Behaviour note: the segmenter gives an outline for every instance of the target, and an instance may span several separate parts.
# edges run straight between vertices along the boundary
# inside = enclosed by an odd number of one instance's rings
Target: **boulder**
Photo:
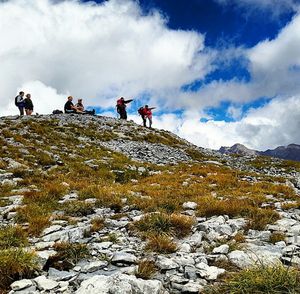
[[[75,293],[78,294],[112,294],[110,293],[119,294],[163,294],[164,290],[161,282],[157,280],[145,280],[139,279],[134,276],[127,275],[123,274],[116,274],[112,276],[96,275],[82,282],[79,288]]]

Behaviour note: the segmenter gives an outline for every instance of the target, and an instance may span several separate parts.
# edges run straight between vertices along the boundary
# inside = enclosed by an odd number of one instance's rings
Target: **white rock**
[[[49,258],[57,254],[57,252],[53,250],[46,250],[44,251],[37,251],[36,253],[38,257],[38,264],[40,269],[44,269],[43,268],[47,262]]]
[[[10,286],[12,290],[16,291],[24,289],[32,286],[33,284],[31,280],[27,279],[23,279],[18,281],[13,282]]]
[[[111,261],[114,264],[132,264],[137,262],[137,259],[135,255],[125,252],[122,251],[114,253],[113,257]]]
[[[90,262],[82,267],[82,272],[87,273],[89,273],[102,269],[107,266],[108,263],[105,261],[92,261],[94,262]]]
[[[248,254],[243,251],[237,250],[233,251],[228,254],[229,261],[231,262],[238,267],[242,269],[247,268],[253,265],[253,261]]]
[[[58,231],[63,227],[60,225],[53,225],[49,227],[45,229],[44,229],[41,235],[42,236],[44,236],[54,232]]]
[[[157,280],[146,280],[138,279],[134,276],[131,276],[123,274],[117,274],[112,276],[96,275],[89,279],[82,282],[79,289],[76,292],[76,294],[111,294],[109,293],[118,294],[163,294],[165,293],[161,282]]]
[[[182,205],[184,209],[188,209],[195,210],[197,208],[198,204],[194,202],[184,202],[186,203],[182,203],[184,204]]]
[[[201,292],[204,288],[204,287],[196,282],[190,281],[181,288],[182,293],[193,293],[198,294],[196,293],[201,293]]]
[[[179,264],[174,261],[173,259],[162,256],[158,256],[157,258],[156,265],[162,270],[168,270],[175,269],[179,267]]]
[[[34,280],[37,284],[38,288],[41,290],[52,290],[58,287],[59,286],[58,282],[48,279],[44,276],[40,276],[34,279]]]
[[[196,246],[197,247],[201,246],[202,242],[202,237],[203,239],[204,232],[195,232],[193,235],[188,238],[185,239],[187,243],[188,243],[192,246]]]
[[[213,253],[216,254],[227,254],[229,251],[229,245],[225,244],[222,245],[213,249]]]

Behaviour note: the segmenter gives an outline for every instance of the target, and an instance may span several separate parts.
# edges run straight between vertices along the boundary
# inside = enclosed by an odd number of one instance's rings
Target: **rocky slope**
[[[210,290],[210,286],[220,282],[225,273],[236,272],[259,263],[271,265],[275,263],[300,266],[300,248],[297,236],[300,229],[300,206],[299,197],[300,181],[298,164],[270,158],[232,156],[197,147],[168,132],[144,128],[132,122],[120,121],[112,118],[71,115],[51,115],[27,118],[5,117],[0,119],[1,132],[0,191],[0,290],[12,293],[133,293],[137,294],[198,293]]]
[[[225,154],[236,154],[244,156],[268,156],[287,160],[300,161],[300,145],[294,144],[290,144],[287,146],[280,146],[274,149],[269,149],[265,151],[258,151],[250,149],[245,146],[241,144],[234,144],[233,146],[229,147],[221,147],[219,150],[220,153]]]

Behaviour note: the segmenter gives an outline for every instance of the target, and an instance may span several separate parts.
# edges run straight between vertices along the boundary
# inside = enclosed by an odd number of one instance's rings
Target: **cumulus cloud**
[[[295,96],[288,98],[276,98],[264,106],[256,109],[250,109],[246,115],[241,120],[234,122],[215,121],[211,120],[207,122],[200,122],[197,115],[186,115],[180,118],[167,115],[163,115],[158,118],[153,117],[155,124],[162,128],[169,129],[190,141],[198,145],[214,149],[218,149],[222,146],[231,146],[238,142],[244,144],[248,147],[259,150],[265,150],[269,148],[274,148],[280,145],[286,145],[292,142],[300,143],[300,96]]]
[[[36,113],[48,113],[57,108],[61,110],[68,95],[84,99],[85,104],[102,108],[105,115],[113,115],[111,109],[115,104],[115,100],[119,95],[136,98],[137,103],[148,103],[159,108],[164,114],[155,117],[155,126],[172,131],[201,146],[214,148],[239,142],[256,149],[264,149],[299,141],[299,137],[300,57],[300,15],[296,14],[290,23],[272,40],[266,40],[249,49],[229,47],[221,50],[205,47],[204,35],[197,32],[170,29],[164,16],[155,10],[148,14],[143,13],[137,1],[129,0],[111,0],[98,4],[93,2],[37,0],[0,1],[0,34],[1,38],[0,55],[1,64],[0,71],[0,115],[18,113],[12,99],[20,89],[32,94]],[[235,78],[229,81],[217,80],[205,84],[205,77],[219,67],[230,67],[232,60],[238,60],[248,70],[250,78],[246,80]],[[222,101],[229,101],[233,104],[227,111],[227,115],[238,121],[229,123],[210,120],[204,124],[200,119],[208,116],[205,112],[206,107],[218,107]],[[293,0],[282,1],[234,0],[236,5],[269,8],[272,1],[274,10],[297,9]],[[252,101],[262,97],[275,97],[270,103],[260,109],[253,109],[245,114],[242,110],[243,103]],[[181,86],[202,80],[202,85],[198,91],[184,91]],[[140,123],[140,119],[135,111],[128,117]],[[215,0],[227,4],[228,0]]]
[[[165,91],[178,88],[182,85],[204,77],[210,70],[211,55],[204,51],[204,38],[201,34],[190,31],[177,31],[169,29],[163,16],[155,11],[148,15],[144,15],[137,2],[130,0],[112,0],[97,4],[92,2],[36,0],[31,1],[19,0],[12,0],[5,2],[0,2],[0,33],[1,37],[0,56],[1,61],[0,74],[1,85],[0,92],[1,114],[5,113],[9,101],[22,86],[32,83],[28,91],[34,91],[34,81],[38,81],[46,86],[45,92],[39,91],[36,103],[45,105],[44,110],[53,110],[46,107],[47,101],[52,97],[46,96],[48,86],[52,88],[60,94],[71,93],[75,96],[85,98],[86,104],[107,107],[114,105],[115,97],[122,94],[130,97],[140,95],[144,92]]]

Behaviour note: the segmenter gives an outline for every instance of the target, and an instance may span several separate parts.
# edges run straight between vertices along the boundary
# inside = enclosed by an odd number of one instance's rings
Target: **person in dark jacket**
[[[32,115],[34,106],[33,107],[33,103],[31,99],[31,94],[26,94],[26,98],[24,100],[24,106],[26,115]]]
[[[24,94],[26,94],[22,91],[18,93],[20,94],[19,95],[15,97],[15,104],[18,108],[20,113],[20,116],[23,116],[24,114]]]
[[[127,104],[133,101],[133,99],[126,100],[122,97],[117,100],[117,106],[116,104],[117,110],[117,111],[119,114],[120,115],[120,119],[124,119],[127,120],[127,116],[126,105]]]
[[[75,105],[74,107],[73,101],[72,103],[73,97],[71,96],[69,96],[67,101],[64,106],[64,112],[67,113],[82,113],[82,111],[80,111]]]

